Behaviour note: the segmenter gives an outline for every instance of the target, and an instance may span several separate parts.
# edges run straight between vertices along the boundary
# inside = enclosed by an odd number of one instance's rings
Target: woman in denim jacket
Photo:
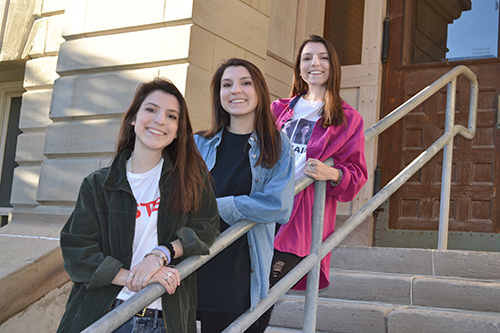
[[[206,131],[195,135],[196,144],[215,182],[214,188],[219,208],[221,232],[242,219],[259,223],[254,228],[201,268],[198,272],[198,317],[201,321],[202,332],[220,332],[239,316],[249,308],[254,309],[260,299],[267,296],[275,230],[275,223],[283,224],[288,221],[292,208],[294,188],[294,158],[288,138],[277,130],[270,110],[269,92],[262,73],[256,66],[245,60],[232,58],[221,64],[212,79],[211,88],[213,106],[211,127]],[[256,322],[247,332],[261,332]]]

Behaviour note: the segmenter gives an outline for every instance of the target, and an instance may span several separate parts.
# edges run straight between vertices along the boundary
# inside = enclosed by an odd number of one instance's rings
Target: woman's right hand
[[[163,267],[160,263],[161,259],[153,255],[147,255],[140,263],[133,267],[128,276],[126,280],[126,284],[128,289],[132,291],[137,292],[149,284],[151,278]]]

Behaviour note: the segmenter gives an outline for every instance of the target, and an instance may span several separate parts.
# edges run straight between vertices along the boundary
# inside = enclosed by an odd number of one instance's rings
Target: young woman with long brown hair
[[[304,174],[318,181],[327,181],[323,236],[324,240],[334,232],[336,215],[337,201],[345,202],[353,200],[367,180],[367,171],[364,150],[363,120],[359,113],[340,98],[341,66],[336,51],[330,42],[319,36],[314,35],[303,41],[296,55],[290,98],[275,100],[271,106],[276,118],[276,127],[281,130],[289,122],[294,129],[288,131],[291,136],[301,131],[301,124],[311,124],[312,132],[305,142],[298,140],[292,142],[295,155],[295,178]],[[274,243],[275,248],[270,283],[274,285],[306,256],[311,252],[311,221],[315,191],[313,183],[294,197],[293,211],[289,222],[281,227],[277,233]],[[326,288],[329,284],[329,268],[331,253],[321,259],[320,288]],[[306,290],[306,276],[293,287],[298,290]],[[322,162],[332,156],[335,166],[329,167]],[[268,322],[271,311],[262,316]]]
[[[211,85],[212,105],[212,122],[208,130],[195,136],[196,143],[209,169],[215,184],[214,188],[219,208],[221,232],[242,219],[257,222],[255,227],[198,270],[198,317],[201,322],[201,333],[220,332],[239,316],[248,309],[253,309],[261,299],[267,296],[275,226],[287,222],[290,215],[293,200],[294,180],[293,174],[294,166],[293,153],[287,136],[276,129],[270,107],[269,91],[261,71],[253,64],[245,60],[233,58],[222,63],[214,74]],[[260,331],[256,323],[246,331],[255,332]]]
[[[80,332],[115,307],[151,283],[161,283],[166,289],[166,294],[154,302],[114,332],[165,332],[165,328],[170,332],[196,332],[196,282],[194,274],[181,281],[178,272],[173,266],[189,255],[209,254],[209,247],[219,233],[219,222],[216,202],[205,165],[195,146],[186,103],[178,89],[169,81],[158,78],[138,86],[132,103],[124,117],[119,134],[116,154],[110,166],[93,172],[83,180],[75,208],[61,233],[61,244],[65,268],[74,283],[58,332]]]

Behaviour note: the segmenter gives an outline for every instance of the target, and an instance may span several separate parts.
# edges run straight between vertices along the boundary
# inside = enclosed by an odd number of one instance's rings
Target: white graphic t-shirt
[[[321,101],[310,101],[306,100],[302,97],[300,97],[293,110],[293,115],[283,126],[280,130],[289,137],[292,144],[295,155],[295,179],[302,175],[306,161],[306,148],[311,136],[315,124],[320,117],[319,113],[324,103]]]
[[[127,171],[127,178],[137,203],[137,207],[135,231],[133,246],[133,253],[131,269],[144,259],[145,254],[150,253],[154,247],[158,246],[157,231],[158,208],[160,203],[160,197],[159,182],[164,159],[161,159],[160,163],[151,170],[145,173],[137,174]],[[136,293],[131,291],[125,285],[117,297],[125,301]],[[157,299],[147,307],[161,310],[161,300]]]

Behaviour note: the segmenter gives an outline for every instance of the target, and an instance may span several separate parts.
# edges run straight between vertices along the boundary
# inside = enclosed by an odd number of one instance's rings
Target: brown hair
[[[258,99],[254,123],[254,127],[257,137],[258,145],[260,149],[260,155],[255,165],[260,165],[267,168],[272,168],[279,159],[281,152],[281,139],[279,131],[276,129],[272,113],[270,109],[270,100],[269,91],[263,75],[259,69],[253,64],[247,60],[236,58],[231,58],[221,63],[213,76],[211,83],[212,107],[212,120],[208,130],[200,133],[202,136],[210,138],[219,132],[225,124],[230,121],[230,116],[228,112],[223,109],[220,97],[221,81],[223,75],[226,68],[233,66],[243,66],[248,70],[252,78]]]
[[[135,119],[140,107],[148,95],[156,91],[161,91],[174,96],[179,103],[180,107],[177,136],[168,146],[164,148],[162,153],[170,158],[173,164],[173,169],[170,175],[172,182],[172,187],[176,191],[170,191],[170,195],[166,201],[167,205],[174,211],[187,214],[198,210],[200,205],[202,192],[204,188],[204,172],[206,169],[204,162],[196,147],[189,117],[187,105],[183,96],[173,83],[165,79],[160,78],[156,78],[152,81],[140,84],[136,90],[135,95],[131,104],[124,117],[120,130],[117,142],[117,153],[125,149],[129,149],[133,150],[136,137],[132,123]]]
[[[339,58],[333,46],[328,40],[316,35],[311,35],[310,37],[303,41],[298,50],[294,66],[294,70],[292,86],[290,97],[296,96],[307,91],[309,86],[307,84],[300,75],[300,71],[301,55],[306,44],[311,43],[322,43],[325,47],[329,56],[330,74],[326,84],[326,91],[324,99],[325,104],[321,111],[321,115],[323,119],[323,127],[325,128],[333,125],[338,126],[344,123],[345,119],[345,115],[342,106],[342,100],[340,96],[341,67]]]

